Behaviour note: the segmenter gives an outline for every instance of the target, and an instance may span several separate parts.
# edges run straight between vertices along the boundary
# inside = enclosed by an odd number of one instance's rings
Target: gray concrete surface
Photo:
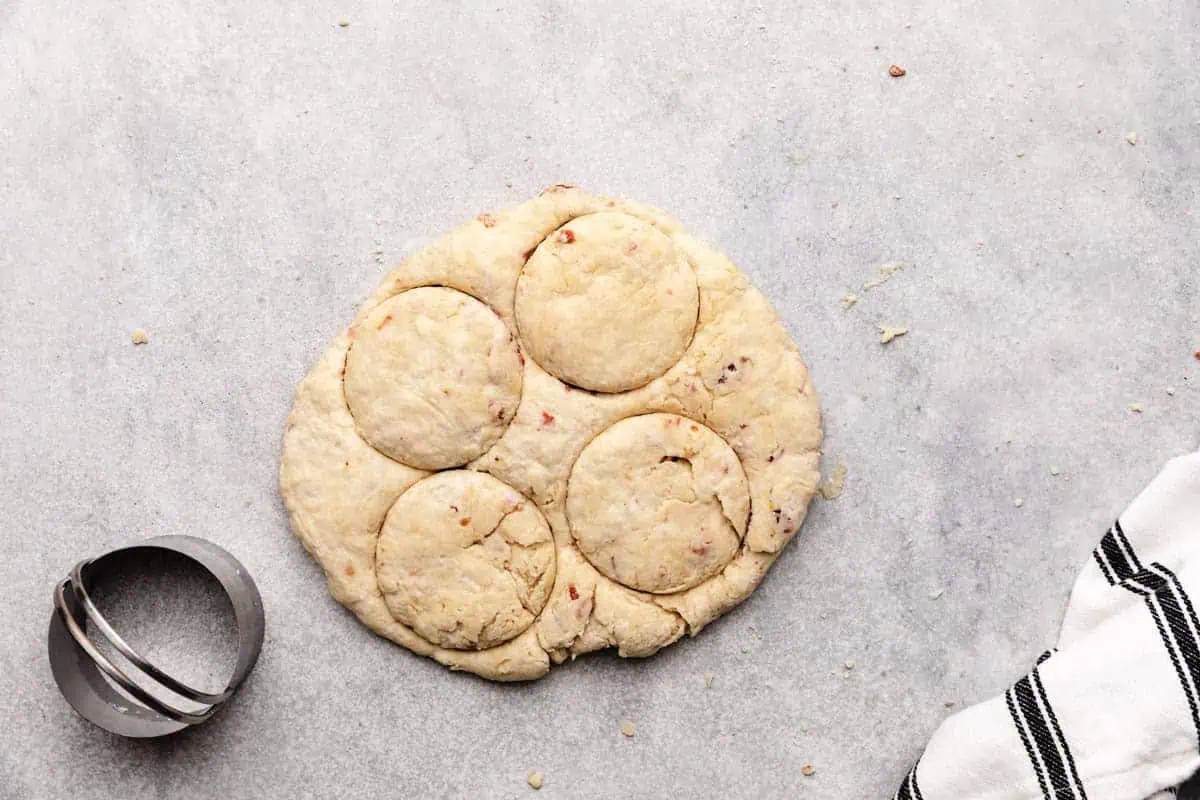
[[[1185,1],[762,2],[251,2],[0,1],[0,770],[1,798],[531,797],[525,774],[544,771],[543,798],[887,798],[947,710],[1000,692],[1053,638],[1072,578],[1105,525],[1170,457],[1200,445],[1200,257],[1196,221],[1200,164],[1200,9]],[[827,411],[827,465],[844,458],[850,473],[841,499],[820,504],[752,600],[699,636],[642,662],[586,657],[534,685],[500,686],[447,672],[370,635],[326,595],[320,573],[288,531],[275,483],[280,437],[294,385],[387,267],[421,240],[561,180],[662,205],[732,256],[772,300],[810,362]],[[235,552],[259,579],[270,621],[261,663],[234,706],[206,729],[158,742],[126,743],[88,727],[56,695],[43,650],[52,584],[76,559],[141,537],[166,532],[207,536]],[[910,267],[845,311],[839,299],[895,259]],[[882,348],[876,325],[906,325],[911,333]],[[618,734],[622,717],[637,723],[635,739]],[[150,333],[146,347],[129,344],[136,327]]]

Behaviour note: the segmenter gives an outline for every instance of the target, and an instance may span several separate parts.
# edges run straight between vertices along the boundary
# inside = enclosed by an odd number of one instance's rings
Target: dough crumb
[[[840,459],[833,472],[832,476],[826,481],[818,485],[818,491],[823,499],[828,500],[835,500],[841,496],[844,486],[847,470],[844,460]]]
[[[622,720],[620,727],[620,732],[626,737],[632,737],[635,735],[636,731],[634,724],[628,720]]]
[[[1020,497],[1016,497],[1018,498],[1014,498],[1013,503],[1014,506],[1019,508],[1024,505],[1024,499]]]
[[[339,27],[346,28],[351,24],[348,19],[343,18],[338,21]]]
[[[804,764],[801,768],[801,773],[806,777],[810,777],[814,775],[816,771],[816,769],[813,765],[809,764]]]
[[[1132,413],[1136,413],[1140,414],[1144,412],[1145,409],[1143,404],[1139,402],[1133,402],[1128,405],[1128,410]]]
[[[1127,142],[1132,146],[1137,144],[1137,140],[1138,138],[1136,132],[1130,132],[1125,137]]]
[[[884,284],[896,273],[904,270],[905,264],[899,261],[882,264],[878,269],[878,276],[863,283],[862,287],[864,291],[868,291]]]
[[[1176,391],[1175,387],[1171,386],[1166,387],[1166,394],[1169,396],[1174,396]]]
[[[852,670],[856,667],[856,663],[852,658],[844,663],[844,668],[848,671]]]
[[[944,708],[952,708],[956,705],[955,701],[951,700],[944,701]]]
[[[848,293],[842,297],[843,310],[847,310],[857,303],[859,299],[857,295],[852,293]]]
[[[131,340],[134,345],[142,345],[147,344],[149,340],[147,332],[143,329],[139,328],[132,332]]]
[[[1057,467],[1051,467],[1049,471],[1051,476],[1058,476],[1060,473],[1060,469]]]
[[[888,73],[891,77],[896,78],[902,77],[906,75],[906,70],[902,67],[893,63],[888,69]]]
[[[879,326],[880,336],[880,343],[885,345],[897,338],[905,335],[909,332],[907,328],[901,327],[897,327]]]
[[[527,781],[529,786],[535,790],[540,790],[544,784],[544,775],[540,772],[535,771],[528,774]]]
[[[706,689],[712,688],[713,682],[715,677],[713,673],[709,672],[706,672],[703,677],[704,681],[704,685]]]
[[[936,600],[940,598],[944,593],[944,589],[938,589],[929,593],[929,598],[932,600]]]
[[[1025,155],[1024,151],[1019,151],[1015,154],[1017,158],[1023,158]]]

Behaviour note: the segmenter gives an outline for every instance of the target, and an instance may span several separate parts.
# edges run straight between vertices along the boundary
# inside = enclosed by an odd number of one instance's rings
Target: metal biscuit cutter
[[[222,548],[201,538],[173,535],[154,538],[76,563],[69,576],[56,586],[48,637],[49,662],[55,680],[66,701],[85,719],[106,730],[125,737],[146,738],[167,735],[207,721],[229,700],[252,670],[258,658],[266,629],[262,599],[254,582],[240,562]],[[102,616],[92,601],[88,590],[95,578],[122,562],[140,561],[157,549],[184,555],[217,579],[232,603],[238,632],[239,644],[235,669],[224,690],[216,693],[199,691],[168,675],[134,651]],[[191,710],[162,699],[143,688],[95,646],[93,637],[97,633],[153,684],[191,702]],[[112,684],[119,686],[139,703],[135,704],[119,693]]]

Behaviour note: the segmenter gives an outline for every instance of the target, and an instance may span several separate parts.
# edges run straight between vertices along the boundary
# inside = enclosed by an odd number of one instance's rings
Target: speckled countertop
[[[1200,181],[1200,13],[1188,3],[1059,2],[689,3],[230,3],[14,0],[0,5],[0,532],[0,798],[529,797],[528,771],[544,772],[543,798],[804,797],[838,800],[888,797],[952,702],[960,706],[999,692],[1053,639],[1070,583],[1104,526],[1170,457],[1200,444],[1200,244],[1195,217]],[[752,600],[702,633],[645,661],[585,657],[533,685],[499,686],[446,671],[372,636],[327,596],[320,573],[289,532],[275,485],[280,438],[293,387],[392,261],[465,218],[522,199],[557,180],[661,205],[730,255],[773,302],[811,366],[827,415],[827,470],[843,458],[849,471],[841,498],[819,503]],[[43,653],[51,587],[76,559],[156,532],[204,535],[233,550],[259,580],[270,623],[261,663],[232,708],[207,728],[155,743],[122,742],[87,726],[58,698]],[[882,263],[906,264],[888,283],[862,291]],[[907,335],[881,346],[879,326],[908,327]]]

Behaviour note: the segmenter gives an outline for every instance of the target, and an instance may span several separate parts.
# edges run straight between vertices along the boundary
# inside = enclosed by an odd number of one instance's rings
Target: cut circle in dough
[[[346,359],[344,382],[346,402],[364,439],[387,456],[418,469],[434,470],[462,466],[485,452],[500,438],[519,406],[522,382],[521,355],[510,331],[491,308],[468,295],[450,288],[432,286],[413,289],[392,297],[375,308],[357,328]]]
[[[710,428],[676,414],[654,413],[621,420],[594,438],[582,452],[571,473],[567,491],[567,515],[574,540],[590,563],[605,576],[631,589],[658,594],[674,593],[692,588],[722,571],[740,549],[751,509],[747,479],[735,452]]]
[[[437,473],[418,482],[401,495],[389,511],[377,541],[376,578],[391,616],[432,643],[453,650],[484,650],[511,640],[529,627],[545,605],[554,582],[555,556],[551,531],[541,512],[522,495],[489,474],[459,470]]]
[[[567,383],[598,392],[614,393],[635,389],[662,375],[681,358],[692,338],[697,319],[699,296],[696,276],[690,262],[669,236],[642,220],[623,212],[599,212],[574,218],[547,237],[530,256],[517,283],[515,309],[518,326],[527,349],[542,368]]]

